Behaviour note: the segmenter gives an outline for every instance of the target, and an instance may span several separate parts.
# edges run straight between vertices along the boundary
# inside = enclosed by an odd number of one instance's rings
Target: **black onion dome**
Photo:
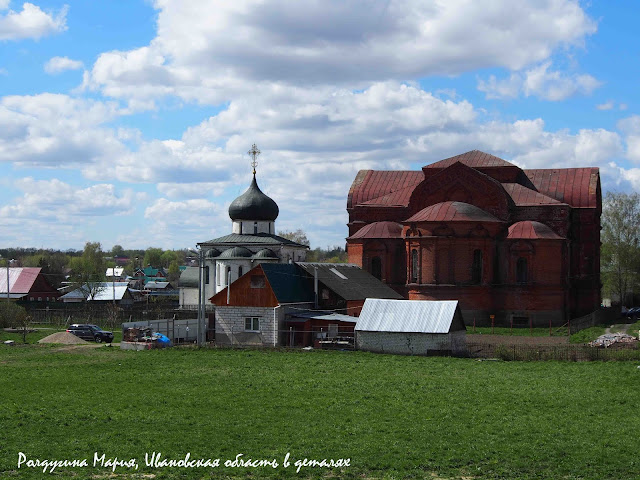
[[[279,213],[279,209],[275,201],[263,193],[258,186],[254,175],[251,186],[240,196],[235,199],[229,206],[229,215],[232,220],[248,220],[275,221]]]
[[[205,258],[215,258],[219,256],[221,252],[217,249],[216,248],[212,248],[208,250],[207,250],[205,254]]]

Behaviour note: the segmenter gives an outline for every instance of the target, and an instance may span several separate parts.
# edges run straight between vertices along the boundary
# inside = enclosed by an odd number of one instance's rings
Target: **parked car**
[[[110,331],[106,331],[95,325],[87,324],[74,324],[69,326],[67,331],[85,340],[100,343],[104,342],[109,343],[113,342],[114,334]]]
[[[640,317],[640,307],[634,307],[630,309],[623,315],[626,316],[627,318],[634,319]]]

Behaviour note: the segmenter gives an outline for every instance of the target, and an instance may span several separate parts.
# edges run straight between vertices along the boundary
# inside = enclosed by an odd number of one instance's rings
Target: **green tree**
[[[106,265],[100,242],[87,242],[81,256],[72,258],[69,263],[72,273],[70,278],[74,287],[81,290],[86,297],[95,295],[104,288],[103,282],[105,282]]]
[[[161,266],[166,268],[170,266],[172,262],[178,262],[178,255],[175,251],[171,250],[168,250],[163,253],[162,254],[160,258],[160,264]]]
[[[111,252],[112,256],[124,256],[125,251],[121,245],[114,245],[112,248]]]
[[[163,252],[162,248],[158,248],[150,247],[145,251],[143,263],[143,268],[147,266],[157,267],[161,266],[161,259]]]
[[[640,195],[636,193],[630,194],[608,192],[604,199],[601,223],[602,227],[601,273],[605,294],[611,294],[619,297],[621,304],[625,304],[627,301],[634,302],[629,297],[637,286],[638,280],[638,269],[640,265]]]
[[[26,309],[12,301],[1,300],[0,303],[0,326],[5,327],[19,327],[25,322],[27,315]]]
[[[167,274],[169,282],[176,282],[180,277],[181,272],[180,271],[179,265],[177,260],[175,260],[169,265]]]
[[[294,231],[282,231],[278,232],[278,236],[282,237],[300,244],[308,246],[310,245],[310,243],[305,232],[301,229],[298,229]]]

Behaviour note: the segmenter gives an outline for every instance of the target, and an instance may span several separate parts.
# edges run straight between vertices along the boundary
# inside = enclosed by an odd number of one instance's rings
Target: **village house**
[[[8,291],[10,299],[32,302],[52,302],[57,300],[60,294],[50,283],[39,267],[4,267],[0,269],[0,299],[6,298]]]

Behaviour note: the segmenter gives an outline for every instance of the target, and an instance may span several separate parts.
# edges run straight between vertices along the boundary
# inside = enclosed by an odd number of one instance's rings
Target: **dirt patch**
[[[71,345],[76,345],[89,344],[84,340],[71,333],[65,331],[63,332],[58,332],[50,335],[38,341],[38,343],[58,344]]]

